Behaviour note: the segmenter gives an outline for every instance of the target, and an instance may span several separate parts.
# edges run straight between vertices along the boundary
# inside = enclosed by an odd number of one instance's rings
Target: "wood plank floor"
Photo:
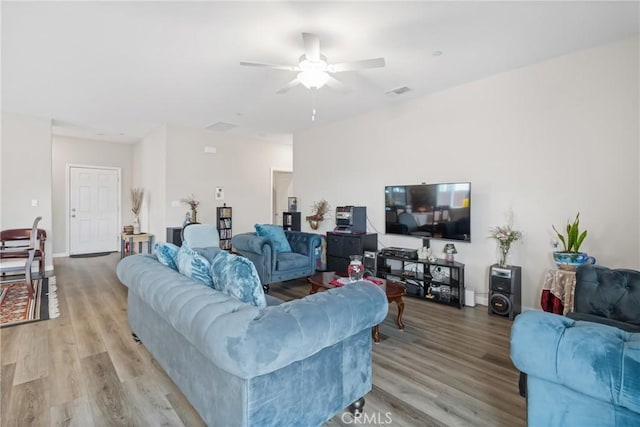
[[[96,258],[55,259],[55,266],[61,315],[58,319],[2,329],[0,333],[0,425],[5,426],[204,426],[199,416],[145,348],[131,339],[126,316],[127,289],[119,283],[114,270],[120,256],[113,255]],[[373,347],[373,391],[366,396],[365,414],[368,422],[360,425],[429,426],[523,426],[525,422],[525,401],[517,393],[518,374],[509,360],[509,337],[511,322],[506,319],[488,315],[485,307],[459,309],[407,298],[404,316],[405,330],[400,332],[395,325],[396,306],[392,304],[389,316],[380,328],[382,341]],[[286,300],[307,295],[309,288],[304,282],[293,281],[271,286],[271,294]],[[336,415],[326,426],[354,425],[348,415]]]

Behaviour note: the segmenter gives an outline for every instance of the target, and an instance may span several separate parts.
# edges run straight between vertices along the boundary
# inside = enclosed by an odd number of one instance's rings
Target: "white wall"
[[[164,208],[166,196],[167,169],[166,165],[167,159],[167,129],[165,125],[151,132],[133,147],[133,187],[139,187],[144,188],[145,192],[144,198],[140,213],[141,231],[155,234],[157,241],[164,241],[166,234],[166,221]],[[133,213],[129,212],[128,221],[124,220],[123,224],[130,224],[133,219]],[[130,189],[123,188],[123,194],[128,194]]]
[[[150,134],[134,147],[134,164],[133,179],[134,185],[144,187],[148,197],[143,207],[142,228],[156,235],[156,241],[164,241],[166,237],[166,227],[181,226],[186,212],[190,210],[187,205],[172,206],[172,202],[179,201],[193,193],[200,204],[198,208],[198,221],[204,223],[215,223],[217,206],[221,206],[225,203],[233,208],[233,234],[252,231],[255,223],[271,223],[270,205],[271,201],[271,169],[292,170],[292,151],[291,146],[250,139],[202,129],[165,125]],[[214,191],[217,186],[224,187],[225,198],[221,202],[214,199]],[[204,146],[214,147],[217,153],[209,154],[204,152]],[[148,212],[148,219],[143,215]]]
[[[198,210],[198,223],[215,223],[217,206],[221,206],[225,203],[233,208],[233,234],[254,230],[254,223],[271,223],[271,169],[292,170],[292,153],[291,146],[200,129],[174,126],[167,126],[166,205],[166,226],[180,226],[189,207],[185,205],[173,208],[170,203],[188,197],[192,192],[200,203]],[[224,200],[219,201],[214,198],[215,187],[224,187]],[[215,147],[216,154],[204,153],[204,146]]]
[[[551,225],[562,226],[580,210],[582,226],[590,232],[581,249],[596,257],[599,263],[612,267],[640,268],[639,191],[639,97],[638,38],[589,49],[505,73],[339,122],[308,129],[294,134],[294,193],[304,217],[313,201],[325,197],[333,207],[347,204],[367,206],[368,216],[379,233],[384,233],[384,185],[472,181],[472,243],[455,243],[458,250],[457,260],[466,264],[466,283],[487,299],[488,267],[496,261],[496,244],[487,237],[489,227],[505,224],[505,211],[512,209],[515,216],[515,227],[524,232],[524,241],[512,247],[510,262],[523,268],[523,303],[525,307],[538,308],[543,276],[546,270],[553,267],[551,241],[553,237]],[[386,246],[420,247],[419,239],[381,234],[380,243]],[[432,246],[439,254],[445,242],[434,239]],[[323,222],[321,231],[332,229],[335,223],[330,219]]]
[[[90,166],[112,167],[121,169],[121,189],[122,193],[121,208],[121,225],[131,224],[131,201],[129,189],[131,188],[132,176],[132,164],[133,148],[132,144],[114,143],[53,135],[52,140],[52,146],[53,226],[54,237],[53,242],[53,254],[68,254],[68,234],[66,226],[66,168],[68,164]]]
[[[1,134],[2,144],[0,149],[1,157],[1,216],[1,229],[18,228],[30,228],[35,217],[43,216],[38,227],[46,230],[48,238],[45,247],[46,256],[45,261],[47,270],[53,269],[52,258],[52,242],[54,235],[52,228],[52,193],[51,180],[52,168],[51,137],[51,120],[17,114],[2,112],[2,119]],[[32,206],[32,200],[38,200],[38,206]]]

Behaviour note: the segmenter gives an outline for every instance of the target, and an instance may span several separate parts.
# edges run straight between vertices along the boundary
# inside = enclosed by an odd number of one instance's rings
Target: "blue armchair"
[[[515,366],[527,375],[527,426],[532,427],[570,427],[605,426],[628,427],[640,425],[640,333],[630,333],[614,327],[588,321],[577,321],[556,314],[529,311],[518,316],[513,324],[511,336],[511,358]]]
[[[293,252],[276,252],[274,243],[270,238],[258,236],[256,232],[236,234],[232,239],[232,245],[236,252],[249,259],[254,263],[265,292],[269,292],[269,284],[309,276],[314,274],[316,270],[315,249],[321,245],[322,236],[316,234],[293,231],[284,231]]]

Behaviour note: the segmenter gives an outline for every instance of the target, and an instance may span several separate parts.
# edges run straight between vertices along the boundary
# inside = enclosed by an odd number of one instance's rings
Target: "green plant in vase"
[[[595,264],[595,258],[589,256],[585,253],[578,251],[588,234],[587,230],[580,232],[580,220],[578,212],[573,222],[567,222],[566,229],[566,234],[559,232],[553,224],[552,227],[563,246],[563,251],[557,251],[553,253],[554,259],[559,268],[564,269],[572,270],[581,265],[587,263]]]

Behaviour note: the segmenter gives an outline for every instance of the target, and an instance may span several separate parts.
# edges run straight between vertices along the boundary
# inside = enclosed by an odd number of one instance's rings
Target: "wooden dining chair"
[[[45,244],[47,236],[46,231],[37,227],[42,217],[40,216],[35,218],[31,228],[25,228],[9,229],[0,231],[0,250],[2,250],[2,260],[15,259],[26,259],[29,257],[28,250],[32,248],[34,251],[33,259],[38,261],[38,273],[43,276],[45,269]]]

